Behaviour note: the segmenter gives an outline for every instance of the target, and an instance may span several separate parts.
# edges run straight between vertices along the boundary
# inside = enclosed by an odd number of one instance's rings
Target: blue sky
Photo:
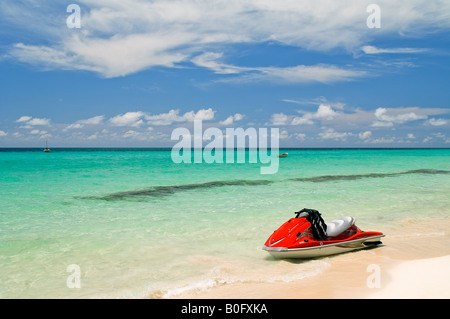
[[[148,147],[173,146],[176,142],[169,138],[176,127],[192,128],[194,119],[202,119],[205,127],[279,128],[281,147],[450,147],[450,5],[449,1],[376,1],[226,0],[163,0],[147,1],[141,0],[19,1],[5,0],[0,3],[0,147],[42,147],[47,139],[52,147],[110,147],[121,146]],[[70,3],[80,6],[80,28],[69,28],[66,20],[74,12],[66,12]],[[380,28],[369,28],[366,20],[379,17]],[[372,2],[378,4],[379,16],[367,9]]]

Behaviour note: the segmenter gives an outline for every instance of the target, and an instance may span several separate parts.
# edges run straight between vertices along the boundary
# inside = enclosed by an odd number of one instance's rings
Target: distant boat
[[[289,156],[288,155],[288,153],[283,153],[276,156],[280,158],[281,158]]]
[[[51,151],[48,147],[48,141],[46,141],[46,149],[45,147],[44,152],[51,152]]]

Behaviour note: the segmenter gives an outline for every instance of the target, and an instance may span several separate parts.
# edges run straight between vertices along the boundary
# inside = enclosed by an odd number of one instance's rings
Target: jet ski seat
[[[327,223],[326,222],[327,227],[326,232],[328,237],[333,237],[337,236],[352,226],[355,222],[355,218],[349,216],[345,216],[345,217],[340,218]]]

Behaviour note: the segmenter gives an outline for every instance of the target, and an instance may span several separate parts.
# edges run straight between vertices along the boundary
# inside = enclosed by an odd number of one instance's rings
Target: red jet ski
[[[325,223],[317,210],[305,208],[296,213],[296,217],[290,219],[282,225],[268,238],[263,247],[263,249],[276,258],[311,258],[331,255],[365,248],[382,244],[380,238],[385,237],[384,233],[372,231],[363,231],[355,225],[355,218],[347,216]]]

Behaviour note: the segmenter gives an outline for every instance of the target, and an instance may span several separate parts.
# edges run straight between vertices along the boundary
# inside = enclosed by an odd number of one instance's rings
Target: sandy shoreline
[[[338,255],[320,259],[331,264],[321,275],[290,282],[233,283],[221,285],[199,291],[191,291],[173,297],[181,299],[292,299],[309,299],[360,298],[365,299],[390,298],[450,298],[450,276],[447,271],[450,267],[450,234],[448,230],[450,226],[450,221],[446,219],[418,222],[414,220],[405,220],[382,231],[387,235],[383,240],[384,245],[377,248]]]
[[[381,298],[385,299],[400,298],[421,298],[446,299],[450,298],[450,275],[447,270],[450,269],[450,255],[440,257],[417,260],[402,262],[388,271],[391,280],[381,289],[368,296],[368,298]]]

